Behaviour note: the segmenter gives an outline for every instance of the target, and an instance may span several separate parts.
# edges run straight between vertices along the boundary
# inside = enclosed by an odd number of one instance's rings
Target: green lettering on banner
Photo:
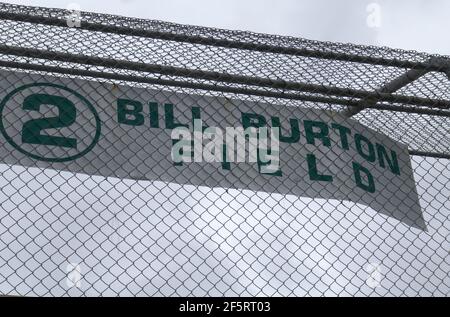
[[[315,139],[319,139],[321,140],[323,145],[329,147],[331,146],[331,142],[329,136],[329,129],[327,124],[323,122],[318,121],[314,121],[306,120],[304,122],[306,138],[308,144],[316,145],[315,144]],[[321,130],[318,132],[314,132],[313,128],[318,128]]]
[[[197,120],[201,120],[201,109],[198,107],[193,107],[191,108],[192,120],[192,126],[194,126],[194,120],[199,119]],[[206,127],[203,127],[203,121],[202,124],[202,130],[203,132]]]
[[[142,113],[143,109],[143,104],[138,101],[126,99],[117,99],[117,117],[119,123],[124,124],[135,126],[140,126],[144,124],[144,117]],[[131,105],[134,108],[130,109],[126,106]],[[128,116],[133,116],[133,119],[129,119]]]
[[[73,124],[76,119],[76,109],[73,103],[68,99],[64,97],[45,94],[32,94],[25,98],[23,105],[23,110],[30,110],[39,111],[42,104],[56,106],[59,111],[59,115],[56,117],[37,119],[30,120],[24,123],[22,129],[22,142],[27,143],[34,144],[58,146],[62,147],[73,148],[77,148],[77,139],[59,136],[45,135],[41,134],[41,130],[67,127]]]
[[[310,179],[310,180],[317,181],[322,181],[331,182],[333,181],[333,177],[331,175],[319,174],[317,168],[317,163],[316,156],[312,154],[307,154],[308,171]]]
[[[379,160],[379,163],[380,167],[385,168],[385,164],[384,159],[387,161],[390,168],[391,172],[397,175],[400,175],[400,170],[397,158],[396,152],[392,150],[391,151],[391,158],[390,159],[385,148],[381,145],[377,143],[376,142],[376,147]]]
[[[174,108],[173,104],[168,103],[164,105],[165,115],[165,125],[166,129],[173,129],[181,127],[183,128],[187,128],[190,127],[186,124],[182,124],[178,122],[175,121],[174,114]],[[172,147],[175,147],[180,140],[172,140]],[[176,166],[181,166],[184,164],[181,162],[174,162],[175,167]],[[180,152],[184,155],[183,151]],[[188,141],[191,143],[192,145],[192,141]]]
[[[250,127],[254,127],[256,128],[263,127],[267,124],[265,117],[261,115],[253,113],[241,113],[242,121],[242,123],[244,130]]]
[[[263,127],[267,125],[267,122],[264,116],[258,114],[252,113],[241,113],[242,123],[244,130],[250,127],[253,127],[258,128]],[[258,149],[257,157],[258,169],[260,173],[261,171],[261,166],[268,165],[271,163],[262,162],[260,158],[260,154]],[[282,176],[281,166],[280,168],[279,166],[278,170],[272,173],[268,174],[269,175],[278,176]],[[268,150],[268,154],[272,154]],[[258,132],[257,135],[258,137]]]
[[[158,103],[154,102],[150,102],[148,103],[149,107],[150,125],[151,128],[159,128],[159,114]]]
[[[165,125],[166,129],[174,129],[178,127],[182,127],[189,128],[188,124],[182,124],[178,122],[175,121],[174,114],[174,109],[173,104],[168,104],[168,103],[164,105],[165,109]]]
[[[282,135],[280,119],[277,117],[273,117],[271,118],[272,122],[272,126],[274,127],[278,127],[279,129],[279,140],[280,142],[289,143],[295,143],[299,141],[300,140],[300,136],[299,123],[297,119],[290,119],[291,135],[289,136],[284,136]]]
[[[356,184],[359,187],[368,192],[373,193],[375,192],[375,185],[373,177],[369,170],[361,165],[361,164],[354,162],[352,163],[353,167]],[[365,174],[367,178],[367,182],[363,182],[363,181],[361,173],[362,172]]]
[[[331,124],[331,125],[333,129],[337,129],[339,132],[339,134],[341,142],[341,147],[346,150],[349,150],[349,144],[347,134],[350,135],[351,135],[351,130],[348,128],[344,126],[334,123]]]
[[[357,152],[365,159],[370,162],[375,162],[376,158],[375,151],[373,144],[365,137],[360,134],[355,134],[355,140]],[[368,153],[365,152],[363,146],[361,142],[363,142],[367,145]]]

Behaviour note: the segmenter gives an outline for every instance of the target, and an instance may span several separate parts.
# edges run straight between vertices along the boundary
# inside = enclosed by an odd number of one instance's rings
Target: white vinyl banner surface
[[[305,197],[346,200],[362,204],[414,227],[425,229],[407,147],[352,120],[330,111],[285,106],[179,93],[169,90],[156,90],[116,85],[98,82],[14,72],[1,71],[0,115],[0,163],[45,168],[109,177],[152,180],[212,187],[237,188]],[[172,155],[173,145],[177,143],[171,136],[173,129],[181,127],[186,131],[194,131],[194,120],[200,120],[205,127],[216,127],[224,131],[230,127],[279,127],[279,168],[272,173],[261,172],[262,162],[235,162],[226,158],[221,162],[174,162]],[[222,155],[225,157],[229,150],[224,142]]]

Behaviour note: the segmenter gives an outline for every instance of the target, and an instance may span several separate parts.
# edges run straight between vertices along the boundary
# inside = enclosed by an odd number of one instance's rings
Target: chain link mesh
[[[296,38],[208,28],[83,12],[80,27],[66,27],[67,10],[0,4],[0,67],[5,70],[67,78],[76,83],[81,79],[159,90],[169,98],[176,93],[237,99],[247,102],[268,103],[282,107],[302,107],[341,111],[353,110],[353,119],[409,146],[417,189],[428,231],[420,231],[356,203],[344,201],[307,198],[239,189],[212,188],[155,181],[122,179],[73,173],[31,166],[0,164],[0,293],[8,295],[68,296],[333,296],[354,295],[377,296],[449,296],[450,122],[449,64],[446,57],[393,49],[314,41]],[[422,73],[390,92],[389,83],[411,70]],[[370,286],[371,265],[381,266],[381,285]],[[78,270],[81,275],[80,287],[68,287],[66,280]],[[19,77],[10,86],[23,85]]]

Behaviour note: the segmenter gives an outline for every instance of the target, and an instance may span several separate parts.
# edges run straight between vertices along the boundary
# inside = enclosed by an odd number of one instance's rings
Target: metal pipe
[[[184,88],[200,90],[222,92],[227,93],[285,99],[339,105],[353,107],[360,107],[360,102],[348,99],[337,98],[300,94],[253,89],[200,83],[196,83],[138,76],[96,71],[71,68],[16,62],[0,60],[0,67],[13,68],[38,71],[87,77],[108,79],[149,84]],[[387,104],[378,103],[367,107],[373,109],[394,111],[399,112],[412,113],[450,117],[450,112],[442,110],[432,109],[415,108],[404,106],[395,106]]]
[[[358,108],[359,102],[345,99],[337,99],[335,100],[331,98],[281,93],[224,86],[212,85],[196,83],[181,82],[171,80],[155,79],[144,77],[118,74],[70,68],[64,68],[52,66],[15,62],[0,61],[0,67],[25,69],[39,71],[97,78],[111,79],[115,80],[135,82],[195,89],[224,92],[238,94],[255,95],[259,96],[300,100],[305,101],[329,103],[335,104],[338,103],[349,106],[352,105]],[[441,110],[425,109],[416,109],[407,107],[378,104],[372,104],[370,108],[385,110],[435,115],[450,117],[450,112],[445,112]],[[409,153],[411,155],[450,159],[450,154],[431,152],[410,150]]]
[[[450,154],[443,153],[439,153],[423,151],[409,150],[409,154],[413,156],[418,156],[429,157],[446,159],[450,159]]]
[[[381,93],[393,93],[399,89],[407,85],[417,79],[428,73],[428,70],[424,70],[410,69],[405,73],[384,85],[375,91]],[[370,108],[377,104],[378,100],[376,99],[368,99],[366,98],[360,101],[359,107],[350,107],[346,110],[341,113],[347,117],[351,117],[361,111],[365,108]]]
[[[154,64],[149,64],[105,58],[60,52],[54,52],[37,49],[0,45],[0,53],[25,57],[72,63],[84,64],[94,66],[131,70],[141,72],[156,73],[169,76],[181,77],[245,85],[263,87],[275,89],[281,89],[344,97],[373,99],[379,101],[393,102],[433,108],[450,109],[450,102],[446,100],[429,99],[419,97],[395,95],[389,93],[373,92],[347,88],[341,88],[329,86],[296,82],[292,82],[279,79],[273,79],[224,73],[176,67]]]
[[[395,78],[389,82],[377,89],[375,92],[380,93],[393,93],[413,82],[431,71],[423,69],[422,70],[410,69],[405,73]],[[377,104],[379,100],[366,98],[358,102],[360,103],[358,107],[350,107],[346,110],[342,112],[344,116],[349,117],[353,116],[361,111],[365,108],[370,108]],[[447,58],[439,57],[431,57],[428,62],[429,64],[436,65],[449,65],[449,61]]]
[[[418,69],[425,69],[431,71],[445,71],[449,69],[448,65],[444,68],[438,65],[431,65],[425,62],[412,62],[407,60],[389,59],[377,57],[327,51],[314,50],[305,48],[285,47],[267,44],[257,43],[248,43],[226,39],[222,39],[192,35],[178,34],[169,32],[141,29],[132,29],[127,27],[112,25],[108,25],[86,21],[82,21],[80,27],[77,29],[130,36],[135,36],[156,39],[195,44],[219,47],[271,53],[322,59],[352,62],[392,67]],[[49,17],[9,12],[0,12],[0,19],[62,27],[68,27],[65,17]]]

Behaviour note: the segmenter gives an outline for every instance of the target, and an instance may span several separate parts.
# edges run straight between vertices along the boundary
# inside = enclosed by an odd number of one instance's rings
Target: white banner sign
[[[99,82],[1,71],[0,138],[0,163],[56,169],[78,173],[144,180],[155,180],[212,187],[236,188],[316,198],[347,200],[363,204],[414,227],[425,229],[407,147],[393,140],[335,112],[219,98],[108,84]],[[279,127],[279,168],[272,173],[264,173],[261,168],[265,163],[234,162],[225,158],[229,150],[224,142],[224,160],[220,162],[174,162],[172,155],[173,145],[178,143],[171,138],[172,129],[181,127],[186,131],[194,131],[194,121],[201,119],[204,127],[217,127],[224,131],[230,127]]]

